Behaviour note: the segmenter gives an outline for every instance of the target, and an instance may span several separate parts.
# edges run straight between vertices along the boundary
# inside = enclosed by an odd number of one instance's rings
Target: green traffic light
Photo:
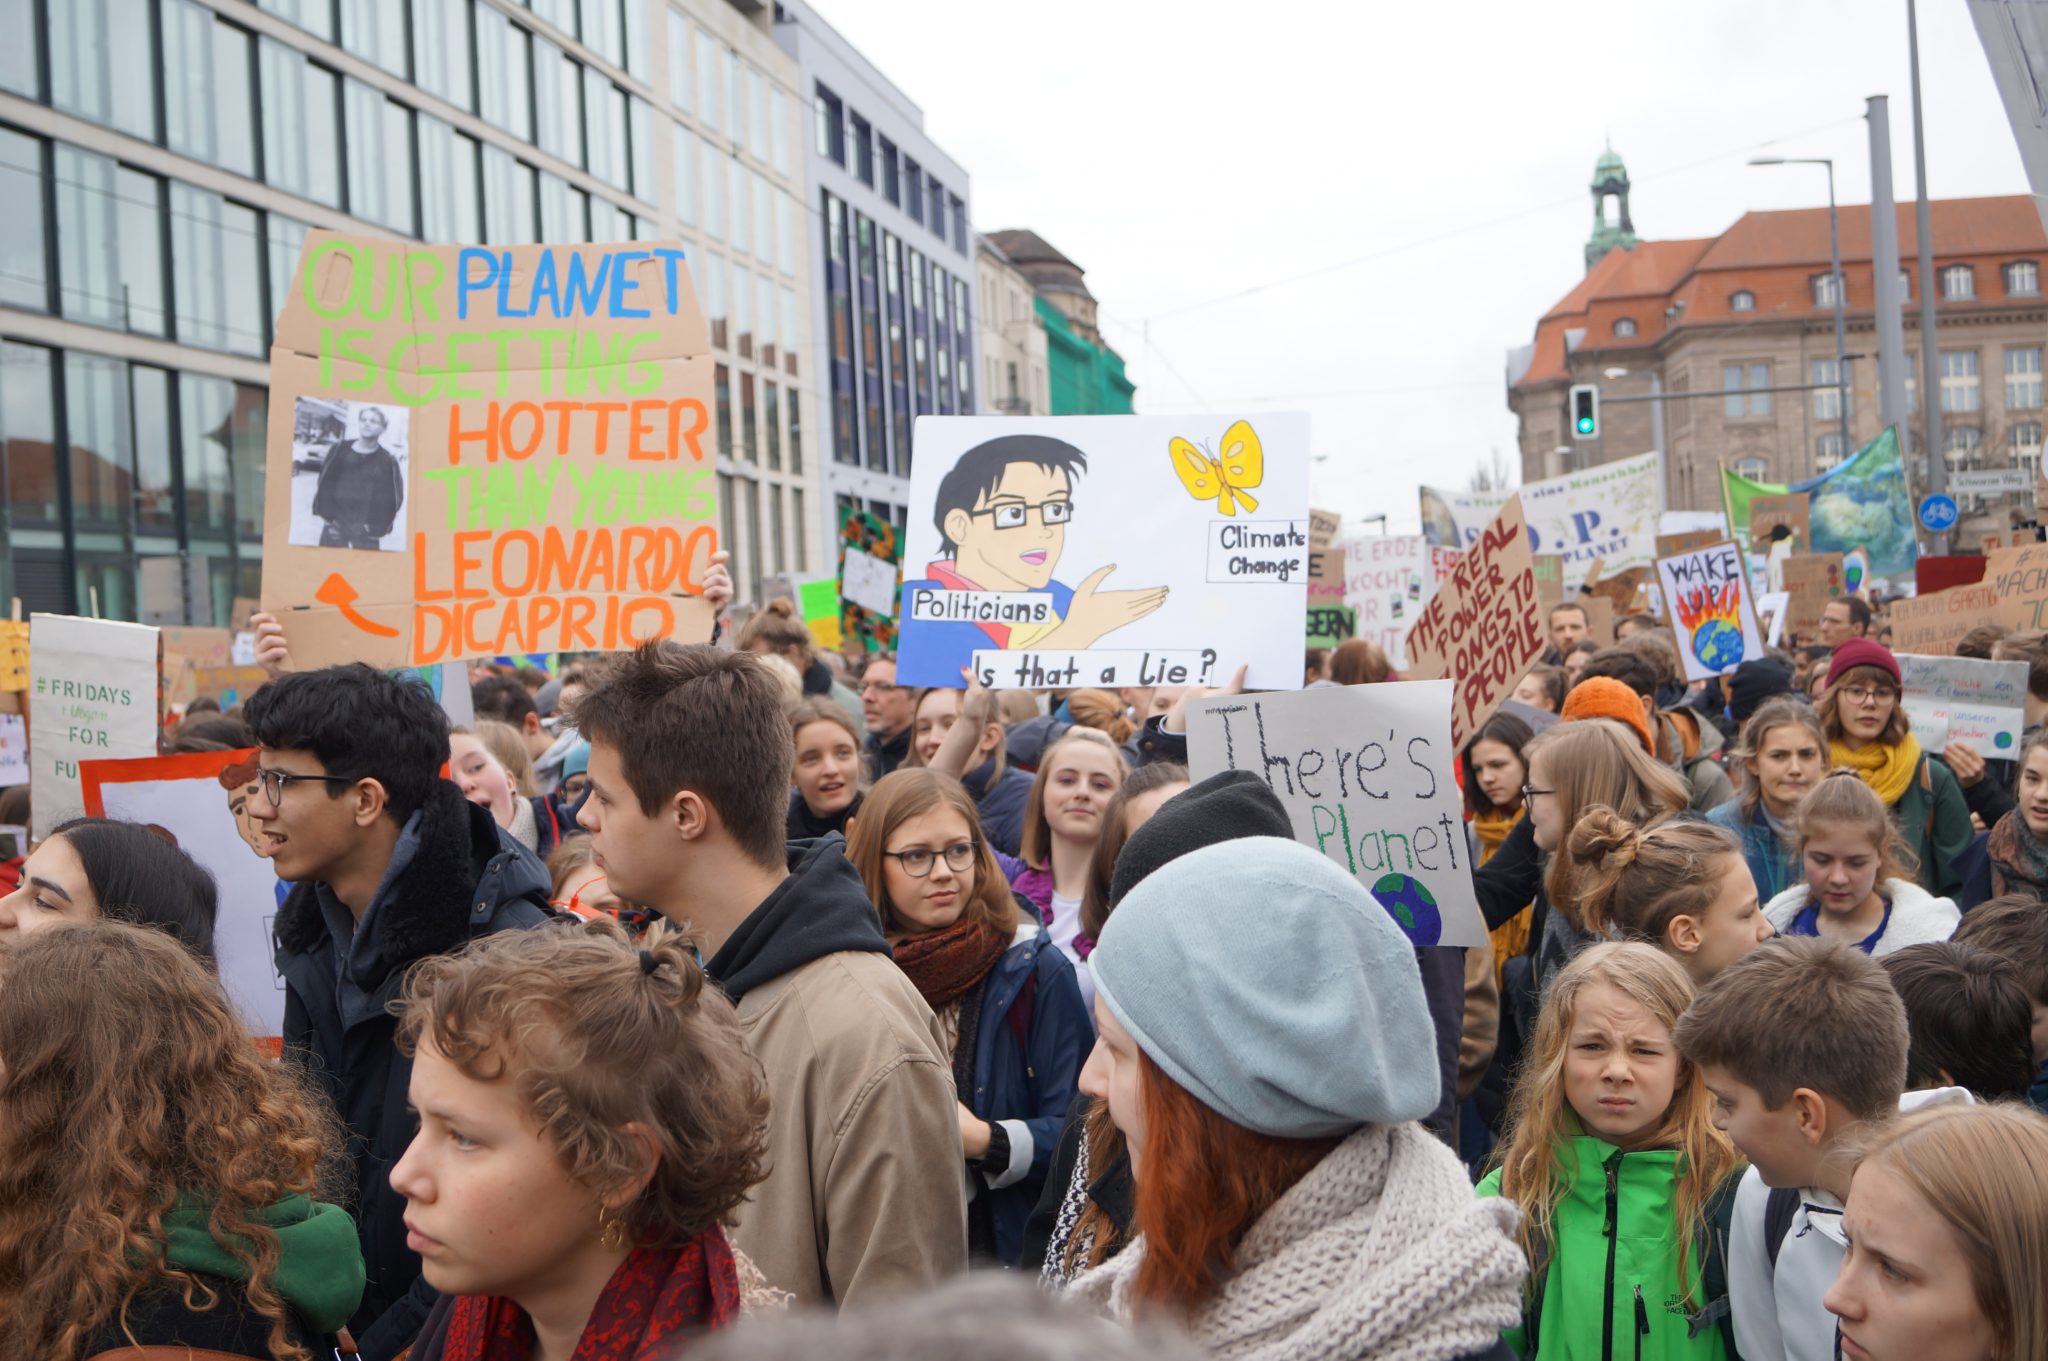
[[[1593,430],[1593,421],[1587,417],[1581,417],[1577,423],[1578,432],[1582,434],[1590,434]]]

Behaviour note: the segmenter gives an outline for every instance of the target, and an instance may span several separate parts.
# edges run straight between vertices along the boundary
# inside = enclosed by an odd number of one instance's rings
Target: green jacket
[[[1911,782],[1892,810],[1894,821],[1907,847],[1918,857],[1917,881],[1934,895],[1954,899],[1965,886],[1960,864],[1975,834],[1968,807],[1956,778],[1945,762],[1924,752]]]
[[[250,1218],[274,1231],[281,1255],[267,1282],[316,1332],[332,1333],[346,1324],[364,1292],[365,1270],[354,1222],[345,1211],[302,1195],[293,1195],[268,1208],[252,1211]],[[203,1197],[184,1195],[164,1218],[167,1264],[237,1282],[247,1281],[248,1270],[213,1236],[209,1226],[210,1204]]]
[[[1521,1328],[1506,1331],[1502,1338],[1520,1357],[1545,1361],[1726,1361],[1733,1355],[1718,1321],[1725,1316],[1725,1301],[1704,1302],[1702,1252],[1695,1246],[1687,1249],[1685,1281],[1679,1281],[1676,1200],[1679,1154],[1667,1149],[1628,1153],[1590,1136],[1570,1137],[1560,1155],[1572,1183],[1556,1209],[1553,1241],[1537,1246],[1545,1267],[1540,1285],[1533,1270]],[[1501,1173],[1497,1168],[1478,1185],[1480,1196],[1498,1196]],[[1719,1269],[1711,1273],[1725,1295]],[[1685,1306],[1689,1286],[1694,1307]],[[1688,1316],[1703,1314],[1698,1326]]]

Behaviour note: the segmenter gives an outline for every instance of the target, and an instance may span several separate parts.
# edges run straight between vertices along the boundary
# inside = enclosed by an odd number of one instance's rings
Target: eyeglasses
[[[589,778],[587,774],[578,774],[562,779],[557,786],[558,802],[566,805],[574,802],[580,798],[589,785]]]
[[[1526,784],[1519,789],[1523,799],[1526,802],[1538,796],[1554,796],[1557,791],[1553,789],[1542,789]]]
[[[328,775],[315,775],[297,774],[275,769],[259,768],[254,775],[272,808],[280,807],[284,786],[296,782],[320,782],[350,784],[356,782],[348,777]]]
[[[980,843],[972,841],[959,841],[936,853],[925,847],[914,847],[900,852],[882,851],[883,855],[897,860],[904,872],[913,878],[922,879],[930,874],[939,855],[943,856],[948,867],[955,873],[965,873],[974,863]]]
[[[1859,705],[1872,705],[1893,701],[1899,692],[1888,687],[1859,686],[1843,687],[1841,694],[1847,701]]]
[[[974,516],[991,516],[997,529],[1014,529],[1026,526],[1030,510],[1038,510],[1042,525],[1049,526],[1068,523],[1072,518],[1073,508],[1070,502],[1050,501],[1036,504],[1010,503],[968,512]]]

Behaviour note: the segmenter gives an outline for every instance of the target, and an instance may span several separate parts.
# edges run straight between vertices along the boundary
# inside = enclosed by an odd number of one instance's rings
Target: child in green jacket
[[[1697,1070],[1680,1059],[1671,1030],[1692,999],[1693,987],[1680,965],[1648,945],[1603,943],[1586,949],[1554,977],[1512,1103],[1512,1127],[1496,1168],[1480,1185],[1479,1194],[1508,1196],[1524,1210],[1523,1241],[1532,1265],[1522,1324],[1503,1338],[1521,1357],[1722,1361],[1734,1355],[1725,1333],[1724,1233],[1713,1226],[1739,1167],[1738,1155],[1710,1121],[1711,1100]]]

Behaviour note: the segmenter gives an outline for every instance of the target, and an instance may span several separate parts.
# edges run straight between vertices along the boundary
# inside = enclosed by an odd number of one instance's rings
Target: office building
[[[977,235],[978,308],[983,402],[993,412],[1010,415],[1045,415],[1051,413],[1047,330],[1038,315],[1035,291],[1029,278],[986,236]]]
[[[1085,271],[1034,231],[1019,229],[990,232],[989,239],[1030,282],[1035,292],[1035,309],[1047,336],[1050,403],[1052,414],[1131,414],[1136,389],[1127,376],[1122,358],[1103,338],[1098,327],[1096,299],[1085,283]]]

